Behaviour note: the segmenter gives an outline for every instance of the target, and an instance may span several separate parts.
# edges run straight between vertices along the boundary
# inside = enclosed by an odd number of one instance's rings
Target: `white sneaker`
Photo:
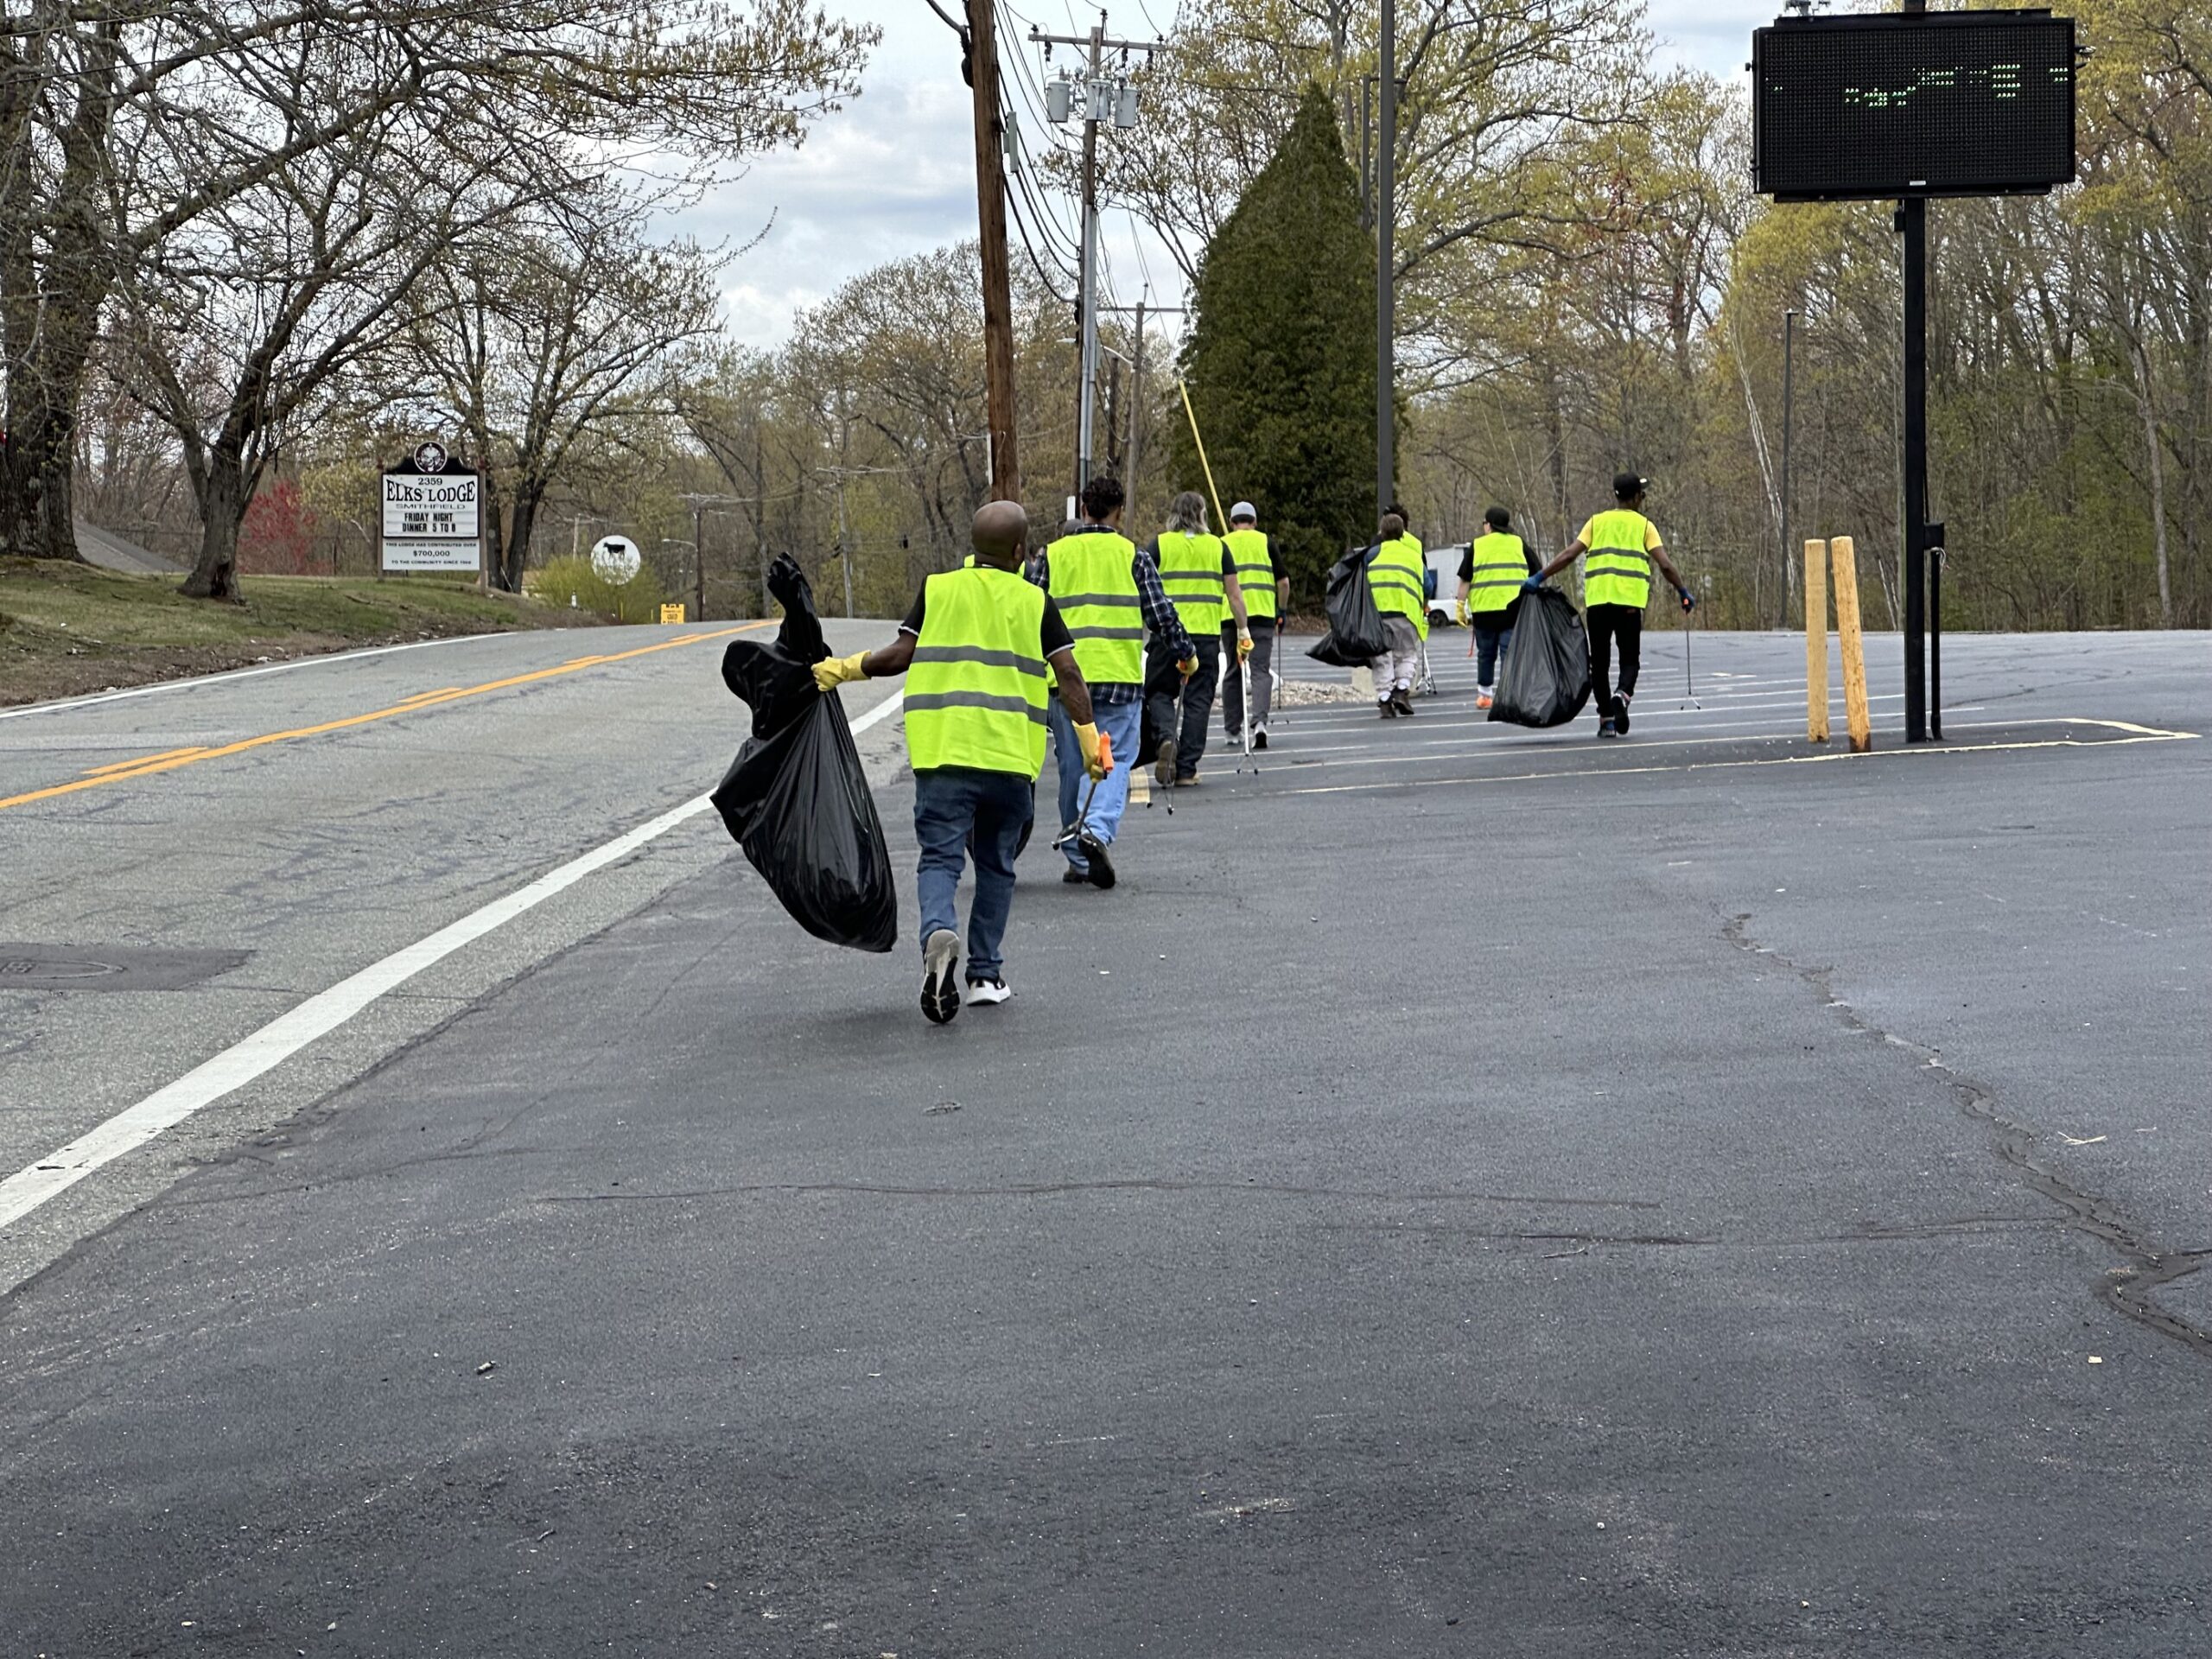
[[[967,982],[965,1002],[969,1006],[1002,1004],[1010,999],[1011,991],[1002,978],[986,981],[971,979]]]

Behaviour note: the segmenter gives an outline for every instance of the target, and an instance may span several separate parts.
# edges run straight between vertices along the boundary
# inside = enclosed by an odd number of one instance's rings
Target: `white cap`
[[[1256,522],[1256,512],[1251,502],[1240,500],[1231,507],[1229,516],[1232,523],[1241,519],[1249,519]]]

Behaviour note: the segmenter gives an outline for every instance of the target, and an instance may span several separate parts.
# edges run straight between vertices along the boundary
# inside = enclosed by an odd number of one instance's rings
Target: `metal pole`
[[[1781,537],[1781,563],[1777,626],[1786,629],[1789,622],[1788,602],[1790,578],[1795,562],[1791,556],[1791,471],[1794,404],[1794,327],[1797,314],[1794,309],[1785,310],[1783,410],[1779,510]]]
[[[1135,308],[1135,352],[1132,367],[1132,393],[1127,471],[1125,488],[1128,511],[1133,519],[1135,514],[1141,427],[1144,415],[1143,387],[1146,303],[1141,299]]]
[[[1380,127],[1376,175],[1378,253],[1377,330],[1377,514],[1386,507],[1394,495],[1395,465],[1394,346],[1395,318],[1394,291],[1395,151],[1397,92],[1395,56],[1395,0],[1381,0]]]
[[[1090,76],[1084,84],[1084,119],[1083,195],[1080,346],[1080,385],[1077,429],[1077,495],[1091,477],[1094,452],[1093,404],[1097,362],[1096,256],[1097,232],[1096,188],[1096,122],[1090,118],[1090,86],[1102,71],[1103,25],[1094,27],[1090,34]]]
[[[1360,143],[1360,217],[1362,230],[1371,230],[1373,224],[1372,186],[1373,182],[1372,149],[1373,136],[1372,94],[1374,77],[1363,77],[1361,89]]]
[[[695,572],[693,622],[704,620],[703,551],[702,531],[703,503],[694,503],[695,535],[693,540]]]
[[[1941,711],[1941,574],[1945,551],[1940,545],[1929,550],[1928,586],[1929,673],[1928,710],[1930,738],[1936,741],[1942,739]]]
[[[1904,349],[1903,465],[1904,589],[1904,645],[1906,739],[1911,742],[1926,741],[1925,646],[1927,461],[1926,364],[1926,200],[1911,197],[1899,203],[1898,219],[1903,238]]]

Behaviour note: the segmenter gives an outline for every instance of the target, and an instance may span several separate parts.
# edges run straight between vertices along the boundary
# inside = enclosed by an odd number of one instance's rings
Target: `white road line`
[[[656,817],[312,996],[173,1082],[34,1164],[0,1181],[0,1230],[11,1226],[79,1181],[251,1082],[442,959],[709,809],[710,798],[703,794]],[[904,694],[897,690],[851,722],[855,734],[871,728],[900,708]]]
[[[454,645],[493,638],[512,638],[533,630],[515,630],[490,634],[459,635],[385,646],[305,657],[263,666],[166,681],[76,698],[0,709],[0,721],[57,713],[111,702],[184,690],[332,663],[355,660],[435,646]]]

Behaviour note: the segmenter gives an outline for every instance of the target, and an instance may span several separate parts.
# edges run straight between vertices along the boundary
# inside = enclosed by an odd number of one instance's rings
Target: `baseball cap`
[[[1649,480],[1634,472],[1620,472],[1613,477],[1613,489],[1617,497],[1623,498],[1632,496],[1647,487]]]
[[[1241,519],[1256,520],[1256,512],[1251,502],[1241,500],[1234,504],[1230,509],[1229,516],[1232,523]]]

